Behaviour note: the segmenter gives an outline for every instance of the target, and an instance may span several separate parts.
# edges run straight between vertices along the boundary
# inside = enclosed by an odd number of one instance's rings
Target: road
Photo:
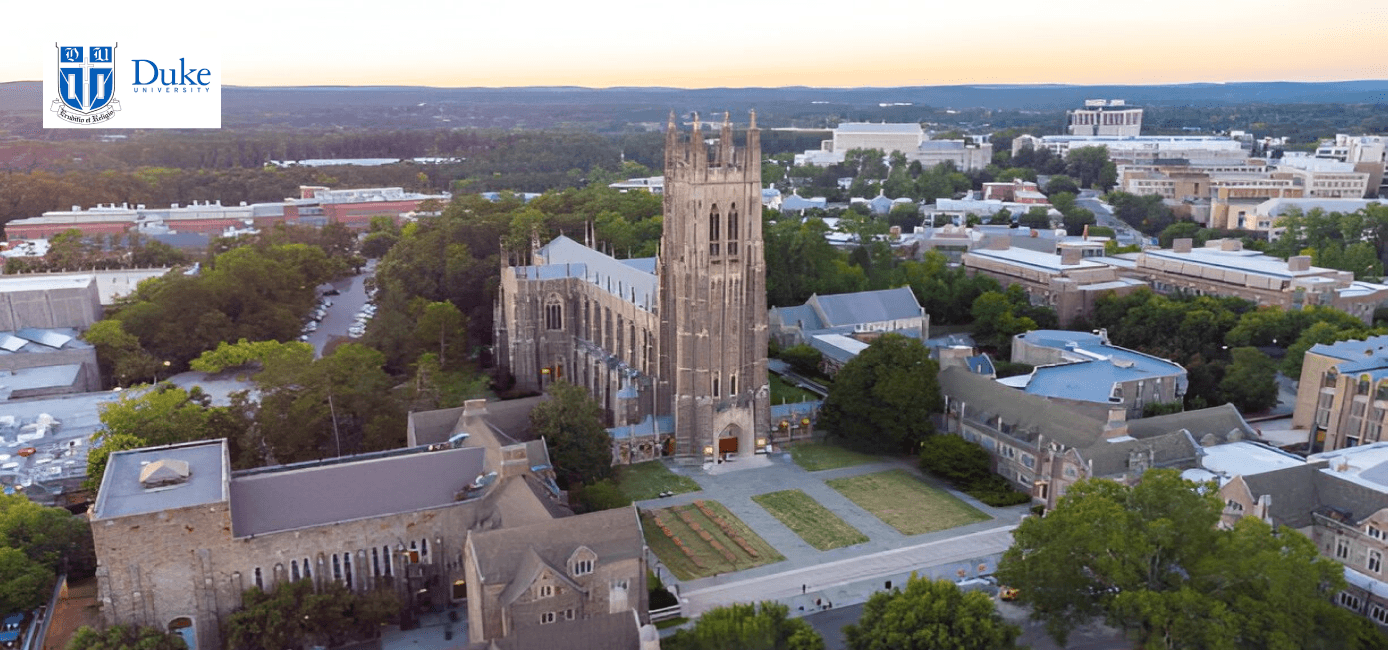
[[[1124,245],[1142,242],[1142,235],[1113,214],[1111,207],[1101,201],[1097,190],[1089,190],[1082,190],[1076,200],[1077,204],[1093,212],[1096,218],[1097,225],[1114,229],[1119,243]]]
[[[893,549],[759,577],[685,591],[679,595],[686,603],[685,615],[696,616],[709,609],[733,603],[780,600],[799,608],[807,593],[845,604],[863,602],[869,594],[884,587],[886,579],[898,584],[914,570],[926,575],[941,573],[953,574],[958,563],[988,557],[994,565],[996,558],[1011,545],[1014,526],[1006,526],[922,544]]]
[[[376,260],[369,260],[362,273],[317,287],[320,294],[331,287],[336,289],[341,293],[336,296],[327,296],[334,302],[314,333],[309,334],[308,342],[314,346],[316,356],[321,356],[326,345],[334,337],[346,337],[348,328],[352,325],[356,316],[368,300],[365,287],[365,280],[374,274]]]

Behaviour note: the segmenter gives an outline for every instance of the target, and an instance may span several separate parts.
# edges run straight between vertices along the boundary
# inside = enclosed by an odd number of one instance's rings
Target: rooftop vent
[[[147,489],[186,483],[190,476],[190,467],[186,461],[170,459],[160,459],[145,465],[141,470],[139,478],[142,487]]]

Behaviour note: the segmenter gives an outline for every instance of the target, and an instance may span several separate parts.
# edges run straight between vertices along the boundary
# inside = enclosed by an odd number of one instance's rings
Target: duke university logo
[[[55,44],[58,54],[58,80],[59,98],[52,101],[49,109],[63,120],[74,124],[94,125],[108,123],[120,109],[120,103],[114,97],[116,86],[114,80],[114,57],[115,45],[84,46],[59,46]]]

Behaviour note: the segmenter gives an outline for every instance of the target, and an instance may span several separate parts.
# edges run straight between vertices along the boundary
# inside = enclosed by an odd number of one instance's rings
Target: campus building
[[[898,333],[923,340],[929,338],[929,318],[908,286],[893,289],[821,296],[813,294],[804,305],[769,309],[768,321],[771,335],[781,346],[809,345],[823,354],[822,371],[831,376],[869,345],[875,339],[885,333]]]
[[[218,235],[230,229],[263,228],[279,224],[323,226],[329,223],[339,223],[363,229],[373,216],[382,215],[397,219],[403,214],[417,211],[423,202],[431,199],[446,204],[451,198],[450,194],[429,195],[406,191],[401,188],[374,188],[335,190],[317,186],[300,186],[300,195],[283,201],[225,206],[219,201],[196,201],[187,205],[173,204],[166,208],[148,207],[143,204],[102,205],[86,210],[74,205],[70,211],[51,211],[37,217],[12,220],[5,224],[5,234],[10,240],[48,238],[70,229],[79,230],[85,236],[124,234],[133,230],[151,234],[176,233],[197,233]]]
[[[1190,159],[1223,160],[1247,158],[1249,153],[1239,141],[1215,136],[1065,135],[1053,135],[1041,136],[1021,135],[1013,139],[1013,156],[1028,147],[1038,151],[1044,148],[1063,158],[1072,148],[1100,146],[1107,149],[1111,160],[1118,164],[1133,164],[1152,163],[1164,159]]]
[[[760,141],[754,118],[745,135],[745,147],[735,147],[732,125],[725,117],[717,142],[706,145],[696,116],[693,134],[686,139],[677,132],[672,115],[666,136],[663,231],[659,257],[618,260],[563,236],[542,247],[535,243],[527,261],[502,268],[494,338],[498,362],[523,390],[539,390],[560,379],[585,387],[602,405],[616,428],[650,421],[650,439],[631,442],[696,462],[730,454],[751,455],[770,428],[765,273],[761,225]],[[671,418],[667,433],[654,424],[663,416]]]
[[[502,640],[518,632],[549,625],[575,625],[596,616],[625,613],[647,623],[645,548],[634,508],[571,517],[555,484],[544,442],[514,443],[488,423],[483,401],[441,414],[454,417],[447,442],[359,456],[232,472],[225,439],[111,453],[90,520],[97,554],[98,598],[104,623],[149,625],[183,632],[192,649],[219,649],[221,627],[241,604],[242,592],[253,587],[269,590],[286,581],[311,580],[318,588],[335,581],[355,592],[390,588],[401,596],[406,622],[426,608],[464,606],[472,642]],[[420,433],[413,416],[423,416],[431,431],[440,413],[412,414],[411,436]],[[497,536],[511,530],[525,531],[521,535]],[[493,550],[504,540],[505,552]]]
[[[996,279],[1005,286],[1019,283],[1026,291],[1032,304],[1049,306],[1055,309],[1060,325],[1065,326],[1080,318],[1087,318],[1099,298],[1112,292],[1118,295],[1125,295],[1145,286],[1144,282],[1120,275],[1118,268],[1099,256],[1086,255],[1086,251],[1095,251],[1095,247],[1083,245],[1057,246],[1057,252],[1040,251],[1013,246],[1011,236],[990,237],[986,248],[977,248],[961,255],[963,266],[972,274],[982,273]],[[1102,244],[1098,244],[1097,252],[1102,252]]]
[[[1070,135],[1083,136],[1138,136],[1141,132],[1143,109],[1127,106],[1126,101],[1121,99],[1106,100],[1102,99],[1090,99],[1085,101],[1084,108],[1067,111],[1068,131]]]
[[[1293,428],[1307,430],[1312,451],[1330,451],[1375,443],[1384,439],[1382,433],[1388,411],[1388,336],[1375,336],[1362,341],[1351,340],[1315,345],[1305,353],[1293,417]]]
[[[1311,305],[1327,306],[1346,312],[1368,323],[1372,321],[1373,311],[1388,298],[1388,286],[1354,280],[1351,272],[1311,266],[1310,256],[1294,256],[1286,260],[1243,248],[1241,240],[1211,240],[1202,248],[1193,247],[1191,239],[1175,239],[1171,249],[1148,249],[1138,254],[1128,274],[1146,281],[1159,293],[1179,293],[1241,298],[1262,305],[1272,305],[1288,310],[1298,310]]]
[[[1122,420],[1141,419],[1145,405],[1179,402],[1186,392],[1187,382],[1186,370],[1180,365],[1161,358],[1112,345],[1103,329],[1096,333],[1055,330],[1034,330],[1014,336],[1011,362],[1035,366],[1030,374],[1006,378],[998,381],[1028,393],[1057,401],[1076,411],[1088,413],[1094,417],[1111,419],[1117,409],[1123,410]]]
[[[1000,382],[957,366],[941,370],[940,383],[945,402],[942,432],[957,435],[981,445],[993,459],[994,471],[1033,498],[1033,502],[1052,509],[1073,483],[1087,478],[1107,478],[1133,483],[1149,468],[1196,468],[1204,448],[1256,437],[1256,433],[1230,403],[1222,406],[1129,421],[1125,417],[1126,410],[1117,407],[1108,417],[1098,417],[1057,400],[1012,388]]]
[[[1276,464],[1252,463],[1242,457],[1215,477],[1195,476],[1197,480],[1218,479],[1221,499],[1225,502],[1222,525],[1230,526],[1242,517],[1255,516],[1272,525],[1289,527],[1312,539],[1322,555],[1343,565],[1347,587],[1334,598],[1339,605],[1368,617],[1383,630],[1388,628],[1388,584],[1385,580],[1384,559],[1388,554],[1388,443],[1382,442],[1316,454],[1304,459],[1287,459]]]
[[[820,150],[810,150],[795,156],[794,164],[827,166],[842,163],[848,151],[854,149],[878,149],[889,155],[895,152],[903,153],[909,162],[919,162],[927,169],[947,162],[964,171],[982,169],[991,163],[992,147],[990,143],[977,143],[967,140],[931,140],[919,123],[864,123],[844,122],[833,129],[831,139],[822,141]]]

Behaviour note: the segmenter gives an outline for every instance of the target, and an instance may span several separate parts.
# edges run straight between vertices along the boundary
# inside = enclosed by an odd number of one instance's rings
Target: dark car
[[[340,295],[340,291],[334,288],[327,291],[322,295],[329,296],[335,296]]]

